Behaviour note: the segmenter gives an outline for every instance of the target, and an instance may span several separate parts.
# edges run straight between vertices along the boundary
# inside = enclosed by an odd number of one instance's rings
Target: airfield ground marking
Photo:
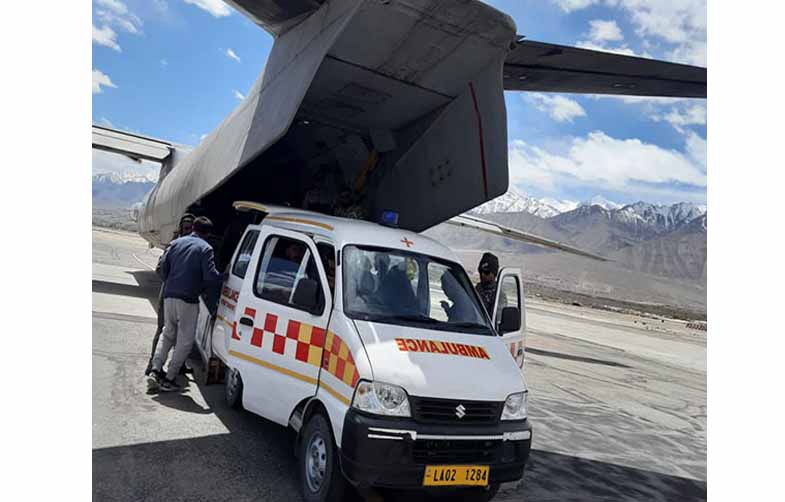
[[[154,271],[155,269],[156,268],[152,267],[139,258],[135,253],[132,253],[132,256],[140,263],[149,269]]]

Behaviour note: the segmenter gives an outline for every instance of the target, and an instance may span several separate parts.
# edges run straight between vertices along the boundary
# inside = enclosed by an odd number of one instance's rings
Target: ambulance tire
[[[329,422],[322,413],[317,412],[313,414],[305,425],[301,439],[298,458],[299,468],[299,476],[303,497],[306,502],[339,502],[344,499],[347,483],[343,475],[339,464],[338,453]]]
[[[225,397],[227,405],[232,408],[238,409],[242,409],[242,401],[243,383],[240,373],[235,369],[227,366],[225,376]]]

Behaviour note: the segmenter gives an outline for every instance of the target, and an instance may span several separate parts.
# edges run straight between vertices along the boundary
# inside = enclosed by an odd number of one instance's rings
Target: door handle
[[[253,319],[252,319],[249,317],[241,317],[239,323],[245,326],[253,327]]]

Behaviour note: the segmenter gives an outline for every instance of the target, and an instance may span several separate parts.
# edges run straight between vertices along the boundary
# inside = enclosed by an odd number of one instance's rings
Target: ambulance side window
[[[245,277],[249,263],[259,235],[259,231],[254,230],[247,233],[242,243],[232,269],[232,274],[243,279]]]
[[[277,236],[271,236],[265,243],[254,286],[254,294],[263,299],[291,307],[296,308],[292,302],[295,288],[299,281],[306,278],[315,280],[318,284],[319,304],[324,306],[323,290],[321,285],[315,260],[306,244],[298,240]]]
[[[502,309],[505,307],[517,307],[520,311],[519,293],[520,289],[517,277],[512,275],[506,275],[503,279],[502,283],[500,285],[501,291],[500,293],[496,310],[497,322],[500,322]]]

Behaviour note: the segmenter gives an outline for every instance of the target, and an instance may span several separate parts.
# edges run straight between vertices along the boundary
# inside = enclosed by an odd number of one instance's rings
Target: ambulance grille
[[[430,440],[422,441],[418,440],[414,444],[412,452],[413,459],[417,464],[454,463],[467,463],[488,464],[497,462],[501,441],[480,440],[476,441],[468,440],[451,441],[447,440]]]
[[[421,423],[438,424],[467,424],[478,425],[499,423],[503,402],[474,401],[426,398],[410,396],[414,420]]]

